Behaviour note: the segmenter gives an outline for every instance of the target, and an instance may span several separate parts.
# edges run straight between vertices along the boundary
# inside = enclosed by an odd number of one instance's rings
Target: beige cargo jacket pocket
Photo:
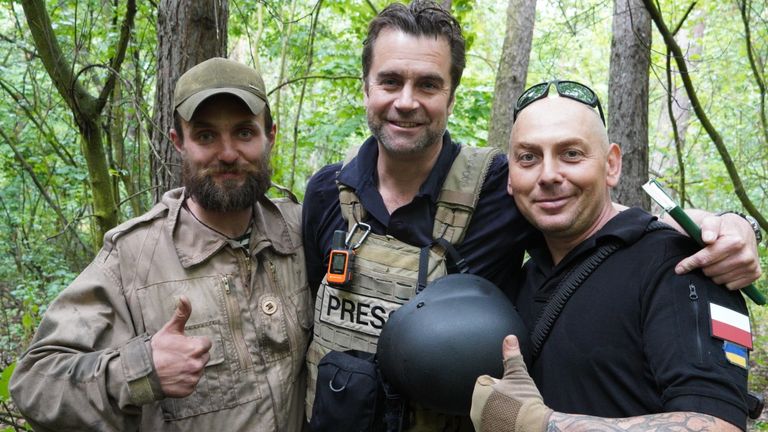
[[[221,410],[235,406],[261,397],[258,386],[250,386],[243,388],[237,385],[236,374],[239,367],[233,331],[234,326],[242,326],[237,311],[229,311],[228,293],[225,275],[214,275],[203,277],[158,283],[138,289],[138,297],[146,330],[150,334],[156,333],[170,318],[175,310],[177,298],[183,294],[191,300],[192,313],[185,327],[185,334],[189,336],[207,336],[211,341],[210,358],[195,391],[186,398],[166,398],[160,402],[165,420],[170,421]]]

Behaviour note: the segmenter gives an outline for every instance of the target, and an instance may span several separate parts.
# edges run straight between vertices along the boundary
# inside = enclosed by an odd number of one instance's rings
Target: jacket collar
[[[186,268],[197,265],[206,261],[224,247],[231,244],[230,240],[225,236],[207,227],[197,220],[188,210],[183,208],[184,196],[184,188],[178,188],[165,193],[161,201],[167,206],[169,213],[165,228],[173,242],[181,264]],[[250,241],[250,254],[254,255],[269,247],[277,253],[283,255],[294,253],[296,246],[290,235],[289,227],[283,215],[272,201],[265,197],[254,204],[253,213],[253,229]]]
[[[376,169],[379,154],[378,143],[375,137],[369,137],[358,150],[356,157],[344,163],[337,176],[338,182],[352,188],[368,213],[382,223],[387,226],[390,215],[378,190],[378,177]],[[440,152],[434,166],[421,186],[414,200],[422,198],[433,205],[437,202],[444,182],[453,163],[460,150],[460,145],[452,141],[450,134],[447,130],[443,134]]]

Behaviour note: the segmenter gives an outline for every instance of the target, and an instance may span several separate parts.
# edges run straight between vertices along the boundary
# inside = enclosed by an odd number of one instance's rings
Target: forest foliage
[[[89,263],[100,240],[94,227],[94,210],[83,141],[70,108],[58,92],[41,61],[20,3],[0,2],[0,258],[0,367],[10,366],[28,342],[46,306]],[[279,131],[273,158],[274,181],[290,188],[302,197],[306,181],[322,165],[342,159],[349,148],[360,143],[369,135],[362,103],[360,54],[367,23],[389,0],[229,0],[228,56],[261,68]],[[98,0],[61,0],[45,2],[56,38],[80,87],[96,95],[111,75],[117,79],[100,119],[96,119],[103,137],[119,222],[150,209],[153,195],[149,172],[157,60],[156,22],[158,1],[138,2],[131,35],[120,71],[108,68],[126,11],[126,2]],[[704,110],[720,133],[749,196],[761,214],[768,214],[768,133],[765,122],[765,78],[768,55],[768,3],[760,1],[688,2],[661,0],[657,3],[669,26],[679,26],[676,38],[687,58],[690,76]],[[686,207],[743,210],[720,154],[692,111],[675,69],[667,79],[666,46],[654,27],[651,55],[649,118],[650,172],[683,199]],[[574,79],[594,88],[603,101],[607,101],[613,3],[606,0],[564,0],[538,2],[527,84],[555,78]],[[468,44],[467,66],[448,128],[454,138],[469,145],[484,146],[487,140],[495,77],[504,37],[506,1],[452,0],[452,10],[462,24]],[[768,364],[767,352],[760,347],[753,355],[752,388],[765,389]],[[751,305],[758,347],[766,341],[766,312]],[[677,145],[669,119],[669,106],[677,117]],[[0,404],[9,400],[0,383]],[[0,423],[12,425],[15,421],[0,414]],[[765,281],[756,283],[766,293]],[[0,380],[7,381],[7,367]]]

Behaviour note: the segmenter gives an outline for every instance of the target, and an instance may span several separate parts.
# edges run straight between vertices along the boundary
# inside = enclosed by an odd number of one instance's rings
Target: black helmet
[[[448,414],[469,415],[473,388],[477,377],[484,374],[499,377],[503,375],[502,340],[508,333],[517,335],[525,354],[528,346],[528,333],[514,306],[494,284],[478,276],[465,274],[452,274],[440,278],[427,285],[425,289],[391,315],[383,328],[378,343],[377,356],[383,376],[394,389],[413,401],[427,408]]]

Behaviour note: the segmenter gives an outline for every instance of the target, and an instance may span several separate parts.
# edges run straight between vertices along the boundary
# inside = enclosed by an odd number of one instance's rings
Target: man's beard
[[[264,196],[271,184],[271,171],[267,158],[263,157],[256,164],[238,165],[224,165],[220,164],[214,167],[201,169],[196,167],[185,158],[182,168],[182,179],[188,195],[194,198],[195,202],[208,211],[224,212],[242,210],[252,206],[256,201]],[[226,179],[218,185],[213,178],[213,174],[226,173],[238,173],[243,172],[246,176],[240,185],[240,179]]]
[[[436,143],[438,143],[445,132],[445,126],[439,127],[426,128],[423,134],[416,139],[410,147],[398,146],[394,141],[393,137],[389,136],[384,127],[384,121],[372,114],[368,112],[367,119],[369,128],[372,134],[383,147],[390,152],[402,154],[416,154]]]

